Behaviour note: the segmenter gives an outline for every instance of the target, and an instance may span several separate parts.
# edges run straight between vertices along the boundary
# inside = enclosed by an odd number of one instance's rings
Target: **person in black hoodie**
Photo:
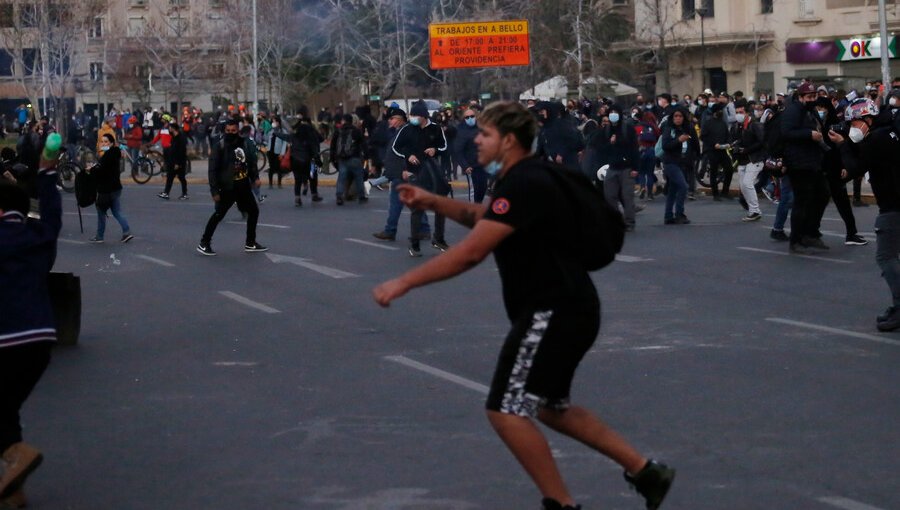
[[[877,105],[870,99],[860,98],[853,101],[846,110],[845,119],[851,125],[847,138],[831,129],[828,133],[829,139],[840,147],[842,159],[850,177],[869,172],[871,185],[879,210],[875,221],[876,245],[876,260],[892,295],[892,303],[876,320],[877,329],[881,331],[892,331],[900,328],[900,174],[896,171],[900,164],[900,138],[890,126],[874,127],[874,121],[879,111]],[[846,143],[848,137],[851,143]]]
[[[170,146],[164,150],[164,154],[166,167],[166,181],[164,190],[160,197],[168,200],[171,189],[175,178],[177,177],[181,185],[182,192],[180,198],[182,201],[188,199],[186,175],[187,157],[187,138],[176,123],[172,123],[169,127],[171,138]]]
[[[100,150],[101,155],[98,163],[90,171],[96,183],[97,197],[95,204],[97,212],[97,231],[95,236],[89,240],[94,243],[103,243],[106,225],[106,212],[110,212],[119,224],[122,230],[121,243],[127,243],[133,239],[128,222],[121,210],[121,198],[122,186],[120,180],[120,171],[121,153],[119,147],[115,143],[114,134],[104,134],[101,139]]]
[[[663,163],[664,175],[667,183],[664,219],[664,224],[686,224],[690,223],[684,212],[684,206],[688,188],[685,176],[690,168],[692,168],[700,150],[699,143],[688,112],[684,108],[678,107],[671,112],[669,121],[662,129]]]
[[[306,107],[302,105],[299,110],[300,119],[293,127],[293,132],[289,134],[283,133],[273,133],[274,136],[290,144],[290,166],[294,179],[294,203],[296,207],[302,207],[301,195],[305,195],[308,190],[312,192],[312,202],[319,202],[323,200],[318,193],[318,175],[310,172],[313,160],[321,165],[320,150],[321,138],[308,117]]]
[[[607,202],[615,206],[621,203],[624,211],[624,217],[627,231],[633,231],[635,227],[635,219],[634,188],[639,159],[639,152],[636,134],[633,126],[622,114],[622,108],[615,104],[610,110],[609,117],[610,125],[601,127],[594,139],[598,146],[599,162],[600,166],[609,165],[603,185],[604,193]]]
[[[791,216],[790,251],[794,253],[806,253],[808,248],[829,249],[817,234],[818,219],[817,215],[821,198],[829,196],[827,182],[822,171],[824,152],[828,147],[824,142],[823,129],[815,114],[816,88],[810,83],[804,82],[797,89],[796,97],[791,100],[782,114],[781,133],[785,144],[783,161],[794,192],[794,203]]]
[[[366,151],[364,137],[362,131],[354,125],[353,116],[349,114],[343,114],[340,126],[332,138],[331,145],[332,163],[339,171],[336,190],[336,205],[343,205],[350,180],[353,180],[356,191],[355,195],[361,205],[369,200],[365,195],[363,180],[364,180],[363,162]]]
[[[560,118],[560,114],[563,109],[562,104],[547,102],[542,102],[537,105],[538,118],[542,125],[538,137],[537,152],[538,156],[565,166],[574,170],[580,170],[579,155],[584,149],[584,140],[581,134],[573,124]]]
[[[721,201],[722,195],[730,200],[729,191],[732,178],[731,161],[726,151],[729,145],[730,139],[729,128],[724,118],[725,106],[721,103],[717,103],[713,106],[711,115],[702,123],[700,137],[704,155],[707,159],[709,180],[714,201]],[[724,180],[722,185],[721,194],[718,185],[718,175],[720,168],[724,173]]]

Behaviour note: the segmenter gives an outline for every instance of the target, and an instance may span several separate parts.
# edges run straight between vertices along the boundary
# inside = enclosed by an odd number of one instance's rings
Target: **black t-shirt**
[[[574,258],[572,248],[577,240],[576,230],[572,222],[574,210],[542,162],[532,158],[527,158],[514,165],[495,183],[494,196],[484,219],[507,224],[516,230],[494,250],[503,286],[504,303],[511,320],[539,308],[553,308],[559,306],[581,306],[596,310],[599,305],[597,293],[588,273]]]

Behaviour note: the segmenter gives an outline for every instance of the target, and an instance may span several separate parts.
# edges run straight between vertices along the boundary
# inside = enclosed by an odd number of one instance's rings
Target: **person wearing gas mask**
[[[875,222],[876,246],[876,260],[892,295],[892,303],[876,320],[876,328],[881,331],[892,331],[900,328],[900,174],[896,171],[900,163],[900,138],[890,126],[877,127],[874,122],[880,111],[874,101],[866,98],[853,100],[845,112],[845,120],[851,125],[846,137],[832,130],[828,132],[829,139],[839,146],[845,167],[850,176],[869,171],[872,190],[879,209]]]
[[[821,249],[829,249],[818,235],[818,223],[817,212],[820,207],[820,201],[830,195],[824,173],[822,169],[824,154],[828,147],[824,142],[823,129],[815,111],[817,96],[816,90],[811,83],[805,82],[799,85],[795,95],[782,113],[781,132],[785,144],[783,160],[794,192],[794,202],[791,217],[791,228],[789,249],[791,253],[807,253],[810,248]]]
[[[251,152],[247,145],[247,141],[240,136],[237,120],[230,120],[225,124],[223,137],[215,146],[209,161],[209,169],[208,174],[210,190],[216,208],[208,221],[200,242],[196,249],[200,253],[207,256],[217,255],[211,246],[212,237],[218,225],[235,202],[242,211],[247,213],[246,229],[245,252],[263,252],[269,249],[256,241],[256,230],[259,214],[259,208],[252,192],[251,185],[258,187],[260,184],[256,162],[247,157]]]

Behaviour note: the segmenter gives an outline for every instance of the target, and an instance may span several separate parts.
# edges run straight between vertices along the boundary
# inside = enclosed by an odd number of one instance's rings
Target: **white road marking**
[[[747,247],[737,247],[737,249],[741,250],[765,253],[783,256],[788,256],[823,261],[839,263],[852,264],[854,261],[840,259],[799,254],[794,254],[787,252],[762,249]]]
[[[213,364],[214,366],[233,367],[250,367],[257,366],[260,364],[256,362],[246,362],[230,361],[226,362],[225,360],[221,362],[214,362]]]
[[[312,263],[303,258],[266,253],[267,257],[274,263],[279,263],[288,262],[314,271],[327,276],[337,279],[342,279],[346,278],[359,277],[359,275],[341,270]]]
[[[257,223],[257,227],[262,227],[282,229],[290,229],[290,226],[280,225],[261,223]],[[241,225],[245,225],[245,222],[241,221],[228,221],[225,223],[232,224]]]
[[[378,248],[388,250],[399,250],[399,248],[382,243],[371,242],[352,238],[345,238],[346,241],[352,242],[364,245]]]
[[[765,318],[766,321],[815,330],[838,335],[848,336],[890,345],[900,346],[900,340],[896,340],[880,336],[863,333],[803,322],[780,318]]]
[[[846,498],[840,497],[820,497],[817,501],[839,508],[846,510],[883,510],[883,509]]]
[[[839,218],[833,218],[823,217],[822,220],[829,221],[831,221],[842,222],[843,220]],[[764,217],[771,217],[773,218],[777,216],[774,214],[763,214]]]
[[[145,255],[136,255],[137,258],[140,258],[159,265],[166,267],[175,267],[175,265],[166,261],[156,258]]]
[[[487,395],[490,389],[484,385],[442,370],[416,361],[401,355],[396,356],[386,356],[385,359],[392,361],[417,370],[421,371],[480,393]]]
[[[220,291],[219,293],[224,296],[237,302],[266,313],[274,314],[276,313],[280,313],[280,311],[268,306],[254,301],[230,291]]]
[[[628,263],[643,262],[653,261],[655,259],[643,258],[639,257],[620,254],[618,254],[614,257],[616,261],[624,262]]]
[[[88,243],[84,241],[80,241],[62,238],[58,238],[58,242],[61,242],[69,244],[83,245],[88,244]]]

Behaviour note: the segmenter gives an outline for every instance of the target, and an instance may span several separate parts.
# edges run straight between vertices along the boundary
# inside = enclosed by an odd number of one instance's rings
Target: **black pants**
[[[231,206],[237,203],[239,209],[247,214],[246,246],[256,243],[256,228],[259,215],[259,209],[251,188],[249,180],[245,178],[234,182],[233,190],[221,190],[219,199],[215,204],[215,211],[207,223],[201,242],[208,246],[217,226],[224,218]]]
[[[179,170],[174,170],[174,165],[167,165],[167,171],[165,188],[164,192],[168,195],[171,190],[175,178],[177,177],[181,185],[182,195],[187,195],[187,185],[185,167],[181,166]]]
[[[282,185],[283,174],[280,167],[280,158],[273,150],[269,150],[266,155],[268,159],[268,182],[270,189],[273,185],[273,180],[277,175],[277,182],[279,189]]]
[[[805,237],[819,237],[818,227],[821,219],[821,214],[824,210],[823,202],[827,205],[830,195],[826,178],[823,172],[818,169],[809,169],[789,168],[788,173],[794,193],[794,202],[791,214],[791,226],[790,243],[795,244],[799,242]]]
[[[847,236],[855,235],[858,233],[854,215],[849,196],[848,195],[845,182],[841,178],[838,172],[831,171],[826,174],[830,197],[844,222]],[[821,220],[827,207],[827,200],[821,202],[821,211],[818,215],[819,222],[816,229],[820,228]]]
[[[473,201],[476,203],[482,203],[486,194],[488,181],[488,175],[482,168],[474,168],[470,176],[473,192]]]
[[[733,174],[732,163],[728,155],[724,151],[718,150],[712,150],[708,156],[708,171],[713,198],[719,196],[720,191],[718,188],[718,175],[720,168],[724,173],[724,179],[721,192],[727,196],[729,191]]]
[[[295,197],[300,197],[302,192],[302,185],[309,183],[310,191],[314,195],[318,195],[318,173],[311,177],[310,175],[311,165],[311,160],[299,161],[292,158],[291,161],[291,169],[294,179],[294,193]]]
[[[864,176],[860,176],[853,179],[853,200],[857,202],[861,201],[861,187]]]
[[[49,363],[52,343],[44,341],[31,343],[10,347],[0,348],[0,453],[6,451],[10,446],[23,440],[19,413],[23,404],[41,377]]]

